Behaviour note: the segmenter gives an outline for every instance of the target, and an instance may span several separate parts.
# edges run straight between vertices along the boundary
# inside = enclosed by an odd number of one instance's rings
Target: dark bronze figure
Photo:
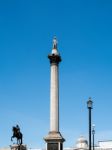
[[[15,138],[17,139],[17,144],[20,145],[22,144],[22,138],[23,136],[21,132],[20,133],[20,128],[17,124],[15,128],[15,126],[12,127],[13,134],[12,138],[11,136],[11,141],[14,141],[12,139]]]

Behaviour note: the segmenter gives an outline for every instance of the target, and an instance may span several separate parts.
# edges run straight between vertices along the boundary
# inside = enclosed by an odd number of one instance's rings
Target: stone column
[[[48,57],[50,61],[51,72],[50,89],[50,131],[48,135],[44,139],[47,143],[47,150],[62,150],[63,148],[63,142],[65,141],[60,132],[59,131],[59,75],[58,70],[59,62],[61,62],[61,57],[58,52],[57,47],[57,41],[55,37],[53,40],[53,47],[52,52]]]
[[[59,130],[59,88],[58,83],[59,85],[58,80],[58,65],[57,63],[53,63],[52,61],[51,66],[51,80],[50,95],[50,129],[51,133],[53,131],[58,132]]]

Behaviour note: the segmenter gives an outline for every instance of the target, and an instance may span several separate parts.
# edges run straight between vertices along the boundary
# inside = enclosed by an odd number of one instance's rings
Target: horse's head
[[[13,131],[15,131],[15,127],[13,125],[12,130]]]

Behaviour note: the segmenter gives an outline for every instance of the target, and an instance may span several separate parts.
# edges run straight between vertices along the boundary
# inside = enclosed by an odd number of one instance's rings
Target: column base
[[[49,134],[43,139],[45,140],[47,145],[46,150],[63,150],[63,143],[65,140],[62,136],[60,132],[49,132]]]

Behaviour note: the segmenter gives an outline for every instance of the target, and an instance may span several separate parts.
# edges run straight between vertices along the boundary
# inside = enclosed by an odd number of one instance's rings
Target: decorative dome
[[[88,146],[88,141],[82,136],[79,138],[78,139],[76,143],[76,147],[79,148],[87,148]]]

